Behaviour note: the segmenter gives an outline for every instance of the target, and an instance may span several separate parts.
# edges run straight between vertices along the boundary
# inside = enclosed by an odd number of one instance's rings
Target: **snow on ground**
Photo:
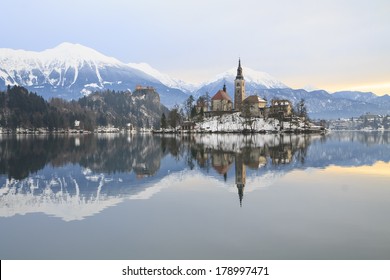
[[[284,122],[281,124],[277,119],[271,118],[266,119],[262,118],[245,118],[240,116],[240,113],[236,112],[238,113],[228,114],[206,118],[197,124],[196,129],[201,131],[208,132],[241,132],[246,129],[256,132],[265,132],[280,131],[281,125],[286,129],[302,129],[305,125],[303,121],[300,121],[296,123]]]
[[[242,152],[242,150],[248,147],[262,147],[267,146],[272,147],[294,143],[298,147],[302,147],[306,146],[305,139],[298,134],[291,134],[287,137],[283,134],[242,134],[236,133],[232,134],[220,133],[200,133],[193,135],[196,143],[202,145],[205,149],[221,150],[229,152],[240,153]],[[317,139],[319,136],[311,136],[311,139]]]

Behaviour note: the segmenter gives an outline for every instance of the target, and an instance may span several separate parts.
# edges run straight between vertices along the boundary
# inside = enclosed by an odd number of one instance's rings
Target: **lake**
[[[302,259],[390,259],[390,132],[334,132],[327,135],[251,135],[215,134],[175,136],[164,136],[144,134],[123,135],[119,134],[59,136],[15,136],[0,135],[0,259]]]

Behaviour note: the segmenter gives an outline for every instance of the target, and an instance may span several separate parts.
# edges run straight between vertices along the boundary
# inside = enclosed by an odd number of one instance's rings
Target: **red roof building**
[[[233,106],[232,107],[233,104],[231,99],[227,93],[226,90],[226,86],[224,85],[223,89],[218,91],[212,98],[211,101],[211,106],[212,111],[231,111]]]

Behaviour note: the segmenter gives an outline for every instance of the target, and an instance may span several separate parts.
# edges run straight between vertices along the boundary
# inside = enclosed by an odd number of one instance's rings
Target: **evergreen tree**
[[[297,114],[298,116],[306,119],[308,118],[307,114],[307,110],[305,102],[305,101],[303,98],[298,102],[297,107]]]
[[[210,95],[208,91],[207,90],[204,96],[204,97],[206,104],[206,109],[207,111],[210,110],[211,103],[211,99]]]
[[[192,110],[194,106],[193,104],[195,100],[193,96],[191,95],[190,95],[185,102],[184,106],[186,115],[188,120],[191,119],[192,111]]]
[[[194,105],[191,110],[191,113],[190,116],[192,120],[196,115],[198,113],[196,112],[196,108]]]
[[[389,129],[390,127],[390,116],[388,115],[386,115],[383,120],[383,125],[384,129]]]
[[[204,116],[204,107],[201,107],[200,112],[200,120],[203,120]]]
[[[169,112],[168,119],[169,124],[172,128],[176,128],[176,127],[181,124],[183,115],[182,109],[181,111],[177,105]]]
[[[165,114],[166,113],[163,113],[161,119],[161,127],[162,129],[166,129],[167,127],[167,120]]]

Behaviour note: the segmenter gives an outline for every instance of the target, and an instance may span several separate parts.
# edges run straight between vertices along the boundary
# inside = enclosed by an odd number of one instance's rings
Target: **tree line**
[[[93,114],[91,111],[81,107],[78,101],[66,101],[58,98],[54,98],[47,102],[43,97],[31,92],[24,88],[19,86],[7,87],[6,91],[0,91],[0,126],[3,128],[15,129],[19,127],[28,128],[47,128],[50,130],[57,128],[64,128],[64,129],[73,127],[74,121],[79,120],[83,122],[86,129],[92,129],[94,121]]]

